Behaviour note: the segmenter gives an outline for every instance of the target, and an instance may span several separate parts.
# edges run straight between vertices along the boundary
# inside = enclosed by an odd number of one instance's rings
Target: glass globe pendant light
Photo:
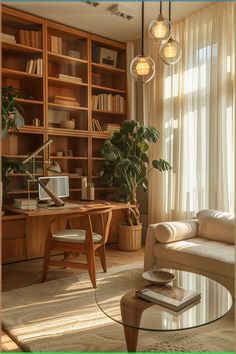
[[[148,33],[150,38],[153,39],[158,42],[166,41],[170,38],[171,34],[172,27],[171,26],[171,22],[166,19],[162,16],[162,1],[160,1],[160,13],[157,18],[153,20],[150,24]]]
[[[161,58],[164,62],[166,65],[175,64],[180,60],[182,52],[180,43],[172,38],[172,36],[167,40],[169,41],[164,42],[160,47],[159,53]],[[169,21],[171,21],[171,1],[169,1]]]
[[[142,43],[141,54],[140,54],[133,58],[133,59],[130,65],[130,72],[132,76],[137,82],[142,83],[146,83],[148,82],[154,77],[155,73],[155,64],[152,58],[149,56],[144,55],[144,1],[142,1]]]

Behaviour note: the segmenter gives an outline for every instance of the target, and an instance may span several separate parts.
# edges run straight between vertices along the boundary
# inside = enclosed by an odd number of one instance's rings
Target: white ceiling
[[[109,2],[105,1],[101,2],[99,6],[95,8],[81,1],[55,1],[51,2],[39,1],[21,1],[17,2],[2,2],[7,5],[34,14],[74,27],[93,33],[116,40],[124,42],[141,34],[141,1],[134,1],[130,2],[120,1]],[[176,21],[210,4],[210,2],[203,1],[199,2],[195,1],[172,1],[172,21]],[[129,21],[123,18],[111,14],[108,10],[110,6],[118,3],[132,9],[135,11],[135,18]],[[147,2],[145,0],[145,26],[147,30],[149,23],[159,14],[159,2],[155,1]],[[163,15],[168,16],[168,3],[166,0],[163,4]]]

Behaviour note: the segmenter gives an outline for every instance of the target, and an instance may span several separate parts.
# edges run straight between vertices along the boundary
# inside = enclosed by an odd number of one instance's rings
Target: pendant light
[[[150,24],[149,29],[149,37],[160,43],[160,42],[165,41],[166,41],[170,38],[171,34],[171,30],[172,30],[171,26],[171,22],[166,19],[162,16],[162,1],[160,1],[160,13],[157,18],[153,20]]]
[[[159,53],[161,58],[164,62],[166,65],[175,64],[180,60],[182,52],[180,43],[173,39],[172,36],[167,40],[169,41],[164,42],[160,47]],[[171,1],[169,1],[169,20],[171,23]]]
[[[130,65],[130,70],[131,74],[136,81],[140,83],[146,83],[148,82],[154,77],[155,73],[155,64],[153,60],[150,56],[145,56],[144,53],[144,1],[142,1],[142,43],[141,54],[137,55],[132,61]]]

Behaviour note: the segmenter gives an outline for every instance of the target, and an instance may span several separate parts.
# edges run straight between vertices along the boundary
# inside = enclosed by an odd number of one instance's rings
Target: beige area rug
[[[88,278],[73,276],[72,277],[55,280],[3,293],[2,305],[3,309],[2,314],[3,325],[5,329],[24,351],[39,352],[109,352],[126,351],[125,343],[122,326],[114,322],[103,314],[96,305],[94,297],[94,291]],[[234,352],[234,332],[233,309],[227,316],[209,325],[190,330],[174,332],[156,332],[140,331],[137,351],[160,352]],[[112,273],[126,269],[127,266],[113,269]],[[99,277],[105,276],[102,272]]]

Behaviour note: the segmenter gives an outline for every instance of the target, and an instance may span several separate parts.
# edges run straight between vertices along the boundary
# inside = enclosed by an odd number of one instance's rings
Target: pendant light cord
[[[162,15],[162,1],[160,1],[160,15]]]
[[[144,1],[142,1],[142,43],[141,54],[143,57],[144,53]]]
[[[171,1],[169,1],[169,22],[171,22]]]

